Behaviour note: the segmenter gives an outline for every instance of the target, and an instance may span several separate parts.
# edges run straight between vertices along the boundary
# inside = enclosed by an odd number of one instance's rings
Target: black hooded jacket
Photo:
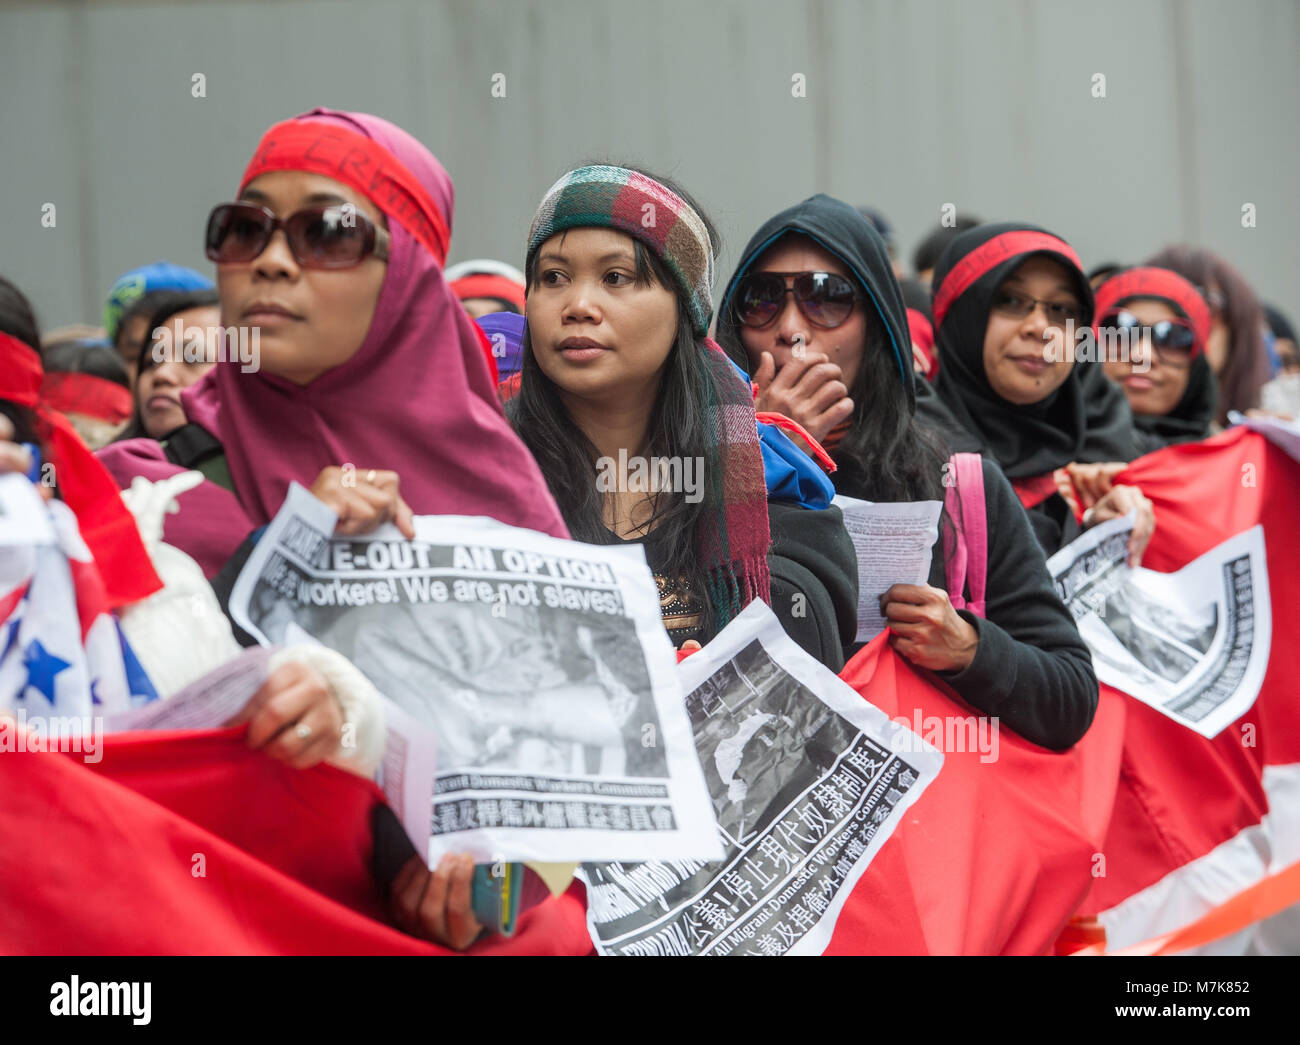
[[[980,636],[974,661],[961,672],[936,673],[968,703],[988,714],[996,716],[1022,736],[1045,747],[1062,750],[1078,741],[1091,723],[1099,695],[1090,655],[1071,617],[1058,598],[1023,507],[995,462],[984,460],[988,549],[986,619],[958,611]],[[890,395],[905,405],[899,416],[913,415],[946,443],[947,452],[976,450],[979,446],[930,391],[928,384],[914,378],[905,308],[883,241],[853,207],[826,195],[817,195],[773,217],[751,238],[721,300],[717,326],[718,340],[741,367],[751,370],[731,303],[739,280],[775,241],[790,231],[807,235],[839,259],[855,277],[873,310],[877,326],[885,331],[899,380],[888,388],[871,389],[872,402],[857,404],[858,412],[880,404],[876,396]],[[861,469],[844,468],[833,477],[841,494],[875,500],[859,482],[873,470],[870,461]],[[946,589],[942,528],[951,524],[945,513],[938,542],[933,549],[929,585]]]
[[[753,369],[741,343],[732,301],[737,284],[761,254],[785,234],[795,232],[809,236],[842,261],[858,279],[889,342],[889,347],[897,364],[903,394],[920,422],[942,435],[950,450],[979,450],[979,443],[938,400],[927,382],[917,380],[913,371],[910,333],[906,316],[906,307],[885,246],[878,233],[854,208],[826,194],[819,194],[770,218],[752,237],[744,250],[739,266],[727,285],[718,310],[717,340],[739,366],[752,376]],[[861,219],[855,224],[849,225],[849,213]],[[858,410],[868,409],[870,404],[860,404]]]

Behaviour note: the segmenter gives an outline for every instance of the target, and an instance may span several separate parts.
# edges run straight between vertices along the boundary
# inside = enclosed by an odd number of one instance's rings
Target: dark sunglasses
[[[318,269],[341,269],[358,265],[369,253],[384,261],[388,256],[389,233],[354,208],[335,205],[307,207],[282,220],[265,207],[252,203],[239,202],[219,205],[213,209],[208,221],[205,238],[206,257],[218,264],[236,264],[252,262],[265,250],[276,230],[284,229],[290,251],[300,266]]]
[[[1098,330],[1113,335],[1128,329],[1130,338],[1134,337],[1134,331],[1147,331],[1153,346],[1164,362],[1186,362],[1195,348],[1195,333],[1189,324],[1181,320],[1163,320],[1153,324],[1144,325],[1136,315],[1124,309],[1107,314],[1098,324]]]
[[[742,278],[735,293],[735,310],[738,318],[745,326],[760,328],[771,323],[783,308],[786,295],[792,293],[800,312],[814,325],[829,329],[842,325],[852,314],[858,295],[852,283],[844,277],[829,272],[808,272],[794,273],[761,272],[750,274]]]
[[[1049,324],[1053,326],[1063,327],[1069,322],[1079,325],[1081,321],[1082,311],[1079,305],[1073,302],[1057,302],[1037,299],[1012,291],[1002,290],[994,295],[991,306],[992,310],[1011,318],[1022,319],[1030,315],[1038,304],[1043,305],[1046,318]]]

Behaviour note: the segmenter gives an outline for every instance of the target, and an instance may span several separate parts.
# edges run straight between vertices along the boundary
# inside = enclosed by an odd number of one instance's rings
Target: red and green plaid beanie
[[[605,227],[624,232],[646,245],[664,262],[688,300],[692,328],[698,337],[707,333],[713,310],[711,292],[714,279],[714,252],[707,228],[697,212],[682,198],[657,181],[639,172],[619,167],[598,165],[579,168],[564,175],[547,191],[531,225],[528,239],[526,268],[530,270],[535,253],[545,241],[558,232],[581,227]]]

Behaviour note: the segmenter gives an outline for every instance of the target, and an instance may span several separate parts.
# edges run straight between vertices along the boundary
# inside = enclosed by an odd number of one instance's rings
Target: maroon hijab
[[[453,207],[453,182],[433,155],[407,133],[378,117],[318,109],[270,128],[241,180],[241,189],[259,174],[272,170],[302,170],[329,176],[354,188],[388,216],[391,238],[386,275],[369,331],[355,356],[304,386],[262,372],[242,374],[238,360],[222,363],[181,395],[186,416],[215,435],[225,450],[237,500],[209,483],[180,497],[181,514],[168,517],[164,538],[196,557],[210,574],[232,553],[250,529],[270,521],[282,503],[291,480],[308,486],[324,467],[352,462],[359,469],[390,469],[400,474],[402,495],[417,514],[483,515],[561,537],[568,532],[534,460],[504,419],[480,335],[442,276]],[[137,439],[108,448],[105,462],[125,486],[134,473],[154,478],[180,470],[166,462],[159,447]]]

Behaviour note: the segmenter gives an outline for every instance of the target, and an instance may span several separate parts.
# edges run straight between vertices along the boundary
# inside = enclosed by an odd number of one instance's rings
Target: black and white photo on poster
[[[889,719],[788,638],[768,606],[755,601],[705,647],[680,665],[699,759],[707,781],[725,854],[721,861],[588,862],[580,872],[587,885],[589,927],[598,952],[607,955],[750,955],[819,954],[828,946],[839,911],[871,859],[942,766],[943,756],[911,731]]]
[[[1098,679],[1131,695],[1206,737],[1214,737],[1252,707],[1264,677],[1271,644],[1271,612],[1263,531],[1258,525],[1227,540],[1172,574],[1127,566],[1127,541],[1133,525],[1131,516],[1095,526],[1050,559],[1048,565],[1060,597],[1071,612],[1091,650]]]
[[[480,517],[416,517],[416,539],[407,542],[390,526],[363,538],[333,538],[334,514],[300,487],[294,487],[236,582],[230,605],[236,620],[261,642],[276,642],[300,630],[349,657],[401,711],[436,735],[438,765],[427,838],[431,864],[447,851],[469,852],[485,860],[568,861],[582,859],[705,858],[720,851],[677,677],[674,652],[660,622],[658,593],[639,547],[601,547],[566,541]]]

